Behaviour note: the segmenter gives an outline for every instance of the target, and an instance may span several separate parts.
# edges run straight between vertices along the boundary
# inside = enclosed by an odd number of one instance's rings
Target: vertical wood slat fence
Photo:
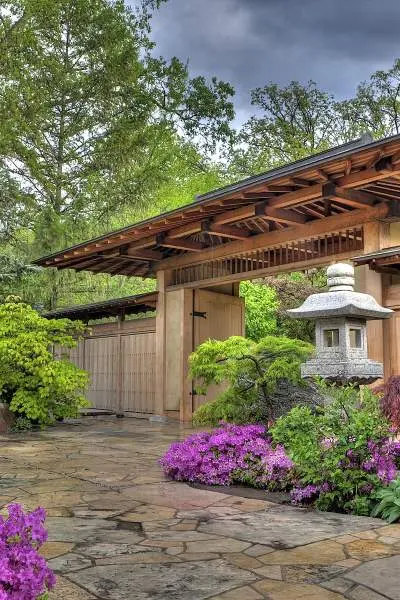
[[[91,326],[91,334],[80,341],[77,347],[70,352],[70,359],[81,368],[89,372],[90,384],[86,395],[91,404],[91,408],[111,410],[117,413],[153,414],[155,405],[155,318],[149,318],[95,325]]]

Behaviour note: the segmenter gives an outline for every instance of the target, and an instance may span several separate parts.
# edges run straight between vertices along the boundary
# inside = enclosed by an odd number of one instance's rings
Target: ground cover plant
[[[30,513],[25,513],[20,505],[12,504],[8,506],[8,518],[0,517],[0,600],[47,600],[47,592],[55,586],[55,576],[38,551],[47,538],[47,533],[44,527],[44,523],[46,516],[44,509],[39,508]]]
[[[56,346],[60,351],[76,346],[76,336],[83,332],[83,325],[66,319],[44,319],[30,306],[20,302],[18,298],[9,297],[6,302],[0,306],[0,402],[6,403],[12,412],[25,421],[47,425],[60,418],[77,416],[80,407],[88,404],[83,395],[88,382],[87,374],[72,363],[64,356],[54,357],[53,350]]]
[[[172,444],[160,462],[167,476],[172,479],[195,482],[211,485],[230,485],[236,483],[243,483],[256,487],[264,487],[269,489],[280,490],[286,489],[290,480],[290,474],[293,464],[280,445],[272,446],[271,441],[266,434],[266,428],[261,425],[249,425],[241,426],[224,423],[218,428],[210,432],[205,432],[189,436],[186,440]]]
[[[313,353],[313,346],[306,342],[278,336],[268,336],[257,342],[240,336],[233,336],[224,341],[208,340],[201,344],[191,356],[189,360],[190,375],[196,380],[196,389],[199,394],[205,394],[211,384],[225,384],[225,389],[214,401],[205,403],[195,412],[193,422],[197,425],[216,425],[222,420],[237,423],[267,423],[276,416],[276,410],[280,408],[275,401],[275,394],[282,381],[291,382],[296,392],[307,387],[300,374],[300,365]]]

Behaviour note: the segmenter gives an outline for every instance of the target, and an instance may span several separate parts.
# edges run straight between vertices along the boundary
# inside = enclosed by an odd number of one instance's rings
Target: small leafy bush
[[[172,444],[160,461],[166,475],[173,480],[196,482],[211,485],[230,485],[236,483],[241,483],[255,487],[274,489],[286,489],[290,480],[290,473],[293,466],[292,462],[286,454],[282,446],[278,445],[274,448],[266,435],[265,427],[257,425],[240,426],[224,424],[210,433],[206,432],[192,435],[183,441]]]
[[[64,357],[57,360],[52,353],[54,346],[61,348],[73,348],[77,343],[73,336],[79,335],[84,329],[83,325],[66,319],[50,320],[43,318],[29,305],[16,301],[9,301],[0,306],[0,401],[8,404],[11,411],[18,416],[43,425],[50,424],[60,418],[78,415],[79,407],[88,405],[83,394],[88,382],[88,375]]]
[[[323,409],[312,411],[306,407],[296,407],[287,415],[280,418],[271,430],[271,435],[275,443],[283,444],[289,456],[295,464],[295,477],[293,482],[292,501],[299,504],[315,503],[319,509],[360,514],[369,514],[372,507],[372,493],[383,485],[386,485],[396,477],[400,455],[400,443],[390,440],[390,424],[382,415],[379,406],[379,399],[367,389],[359,390],[352,386],[338,388],[333,386],[324,386],[324,391],[331,396],[331,402]]]
[[[377,490],[374,496],[375,499],[379,501],[372,511],[371,516],[376,517],[380,517],[386,520],[390,523],[400,520],[400,478],[397,478],[391,482],[387,487],[383,487]]]
[[[233,336],[224,341],[209,340],[200,345],[190,357],[189,362],[190,375],[199,382],[197,388],[197,393],[205,393],[209,385],[224,383],[229,385],[214,401],[201,406],[194,414],[194,423],[198,425],[210,424],[215,425],[223,419],[237,423],[252,422],[268,422],[275,416],[274,395],[281,380],[289,381],[300,387],[305,385],[300,374],[300,365],[313,353],[313,346],[300,340],[294,340],[284,337],[267,336],[258,342],[238,336]]]
[[[44,523],[46,516],[44,509],[40,508],[30,513],[25,513],[20,505],[12,504],[8,506],[8,518],[0,517],[0,600],[45,600],[48,591],[55,586],[55,576],[46,564],[46,560],[38,553],[39,548],[47,540],[47,533],[44,527]]]

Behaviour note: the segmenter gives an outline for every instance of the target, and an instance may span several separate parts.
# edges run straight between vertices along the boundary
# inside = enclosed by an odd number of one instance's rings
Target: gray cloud
[[[400,15],[400,2],[395,0],[278,0],[170,0],[153,16],[153,38],[157,43],[158,53],[167,56],[175,55],[184,60],[189,59],[192,72],[218,76],[231,82],[237,90],[236,106],[239,122],[247,117],[251,110],[249,96],[250,89],[273,81],[283,85],[294,79],[304,82],[312,78],[322,88],[341,98],[353,94],[358,83],[366,79],[377,69],[387,69],[400,54],[399,37]]]

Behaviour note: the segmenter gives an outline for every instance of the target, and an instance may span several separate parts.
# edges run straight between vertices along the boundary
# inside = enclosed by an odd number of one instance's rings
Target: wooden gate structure
[[[193,203],[88,241],[37,260],[36,264],[46,267],[156,278],[158,287],[155,323],[155,386],[154,413],[160,415],[176,415],[183,421],[189,420],[200,399],[194,397],[192,384],[187,375],[187,360],[196,343],[208,336],[223,338],[236,333],[243,333],[243,307],[238,296],[238,282],[267,275],[308,269],[341,260],[355,260],[357,288],[373,295],[379,303],[391,302],[395,311],[400,311],[400,247],[400,135],[376,141],[364,137],[331,150],[199,196]],[[384,362],[386,375],[400,372],[399,345],[400,321],[396,313],[389,326],[377,321],[368,323],[369,353],[371,358]],[[392,253],[390,264],[382,262],[382,251]]]

